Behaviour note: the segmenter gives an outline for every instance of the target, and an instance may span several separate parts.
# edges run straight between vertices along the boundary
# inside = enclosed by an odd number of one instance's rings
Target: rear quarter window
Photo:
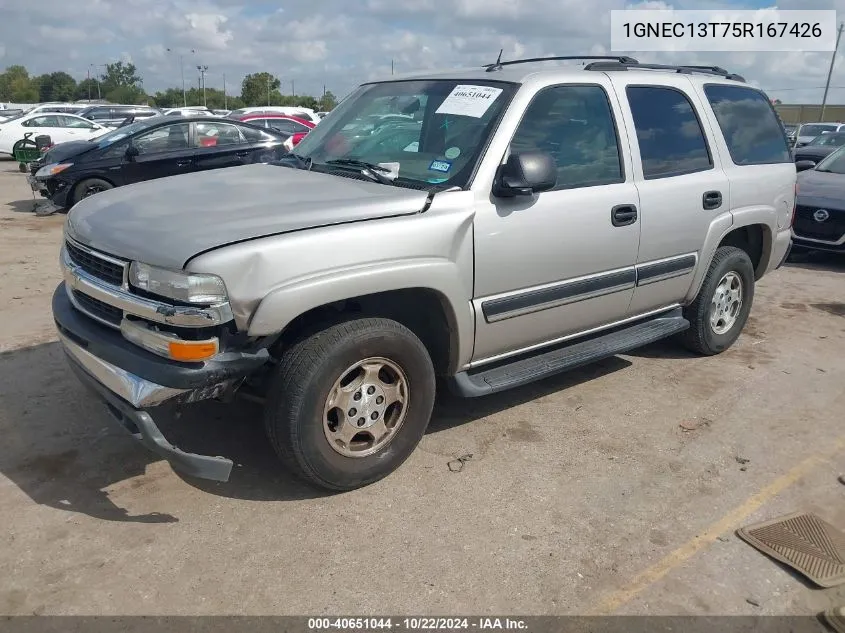
[[[740,166],[791,162],[787,139],[773,107],[768,99],[761,93],[754,89],[737,86],[711,84],[704,87],[705,94],[713,110],[728,147],[733,163]]]

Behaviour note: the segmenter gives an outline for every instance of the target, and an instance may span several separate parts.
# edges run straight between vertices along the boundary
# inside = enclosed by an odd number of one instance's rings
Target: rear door
[[[80,117],[76,117],[63,115],[58,115],[58,118],[63,128],[77,140],[87,140],[102,133],[104,131],[92,123]]]
[[[728,178],[720,162],[719,156],[708,140],[712,133],[709,121],[702,114],[704,107],[691,81],[683,75],[660,74],[660,84],[643,81],[643,74],[618,73],[613,75],[613,82],[623,106],[623,114],[633,149],[633,169],[641,207],[640,242],[636,262],[637,284],[627,315],[633,316],[679,303],[686,297],[711,224],[721,216],[730,217],[730,194]]]
[[[193,156],[195,152],[191,142],[191,123],[184,122],[160,126],[140,134],[132,139],[132,144],[138,153],[131,159],[126,159],[123,170],[127,184],[196,171],[196,164]]]
[[[248,140],[241,127],[233,123],[223,123],[215,121],[193,123],[196,132],[194,138],[196,169],[203,170],[237,166],[249,164],[253,162],[254,145]]]

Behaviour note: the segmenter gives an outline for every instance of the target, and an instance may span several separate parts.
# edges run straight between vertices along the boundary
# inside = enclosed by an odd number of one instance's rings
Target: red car
[[[271,128],[290,135],[289,139],[283,145],[290,151],[302,140],[309,131],[315,127],[315,123],[296,117],[282,114],[270,113],[255,113],[239,116],[237,120],[262,127]]]

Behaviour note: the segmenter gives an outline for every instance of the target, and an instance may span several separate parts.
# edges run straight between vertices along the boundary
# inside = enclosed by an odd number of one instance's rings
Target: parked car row
[[[277,130],[217,117],[208,117],[202,114],[191,117],[175,116],[150,117],[92,138],[60,143],[48,150],[41,159],[31,164],[28,178],[32,189],[50,201],[55,209],[71,207],[82,199],[106,190],[132,183],[192,172],[278,160],[289,151],[285,145],[290,136]]]

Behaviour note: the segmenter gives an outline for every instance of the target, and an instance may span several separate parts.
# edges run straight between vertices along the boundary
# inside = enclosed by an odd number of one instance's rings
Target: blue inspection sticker
[[[429,166],[429,170],[433,171],[437,171],[443,173],[448,173],[452,166],[452,162],[445,160],[433,160]]]

